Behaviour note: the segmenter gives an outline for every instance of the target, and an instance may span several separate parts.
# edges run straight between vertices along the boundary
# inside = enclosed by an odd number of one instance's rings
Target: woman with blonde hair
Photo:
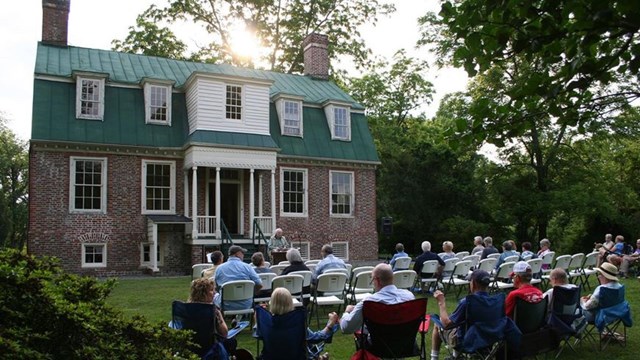
[[[283,315],[294,310],[294,307],[291,294],[286,288],[277,288],[273,290],[269,304],[269,311],[274,315]],[[336,312],[332,312],[328,314],[328,321],[326,325],[322,330],[317,331],[313,331],[307,327],[307,341],[312,342],[316,342],[328,340],[334,334],[338,327],[339,319]]]

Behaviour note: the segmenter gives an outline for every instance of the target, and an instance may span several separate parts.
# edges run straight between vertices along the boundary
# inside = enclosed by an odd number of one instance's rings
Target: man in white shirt
[[[597,286],[592,295],[586,295],[581,298],[581,305],[584,311],[584,314],[588,322],[593,322],[595,318],[595,315],[599,307],[599,303],[600,289],[604,287],[614,289],[618,289],[622,287],[617,278],[618,268],[614,265],[610,263],[603,263],[601,266],[595,269],[598,273],[598,279],[601,285]]]

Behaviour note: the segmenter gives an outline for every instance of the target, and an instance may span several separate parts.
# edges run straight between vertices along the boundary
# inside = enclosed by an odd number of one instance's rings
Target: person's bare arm
[[[448,314],[446,309],[446,305],[444,293],[443,293],[439,290],[437,290],[433,295],[437,302],[439,310],[440,321],[445,329],[451,322],[451,321]]]
[[[215,317],[217,334],[224,338],[226,338],[228,334],[228,328],[225,322],[222,314],[220,310],[216,309],[215,312]]]

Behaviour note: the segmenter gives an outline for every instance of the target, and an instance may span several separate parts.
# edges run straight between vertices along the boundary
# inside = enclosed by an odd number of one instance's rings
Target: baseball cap
[[[478,270],[473,271],[471,275],[471,281],[474,281],[480,284],[487,286],[491,282],[491,278],[489,273],[487,271],[480,269],[476,269]]]
[[[232,245],[229,249],[228,253],[229,255],[233,255],[240,251],[244,253],[247,253],[247,249],[237,245]]]
[[[515,274],[530,273],[532,270],[530,265],[525,261],[520,261],[515,264],[511,273],[510,276],[512,276]]]

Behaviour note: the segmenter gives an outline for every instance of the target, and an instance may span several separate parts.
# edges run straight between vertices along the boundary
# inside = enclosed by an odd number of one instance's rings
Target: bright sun
[[[252,62],[258,61],[260,57],[262,48],[254,34],[246,29],[241,27],[235,27],[230,33],[230,41],[233,53],[242,58],[250,60]]]

